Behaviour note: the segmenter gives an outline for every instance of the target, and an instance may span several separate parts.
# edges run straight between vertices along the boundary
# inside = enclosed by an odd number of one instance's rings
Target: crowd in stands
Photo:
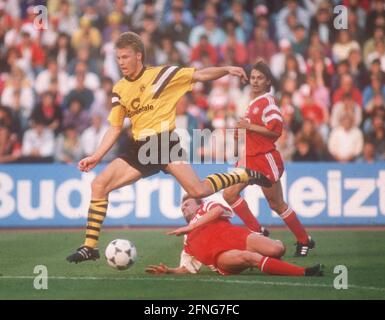
[[[145,43],[147,64],[191,66],[198,68],[225,65],[238,65],[250,71],[252,65],[261,59],[269,63],[274,76],[273,91],[285,120],[283,134],[276,143],[286,161],[327,161],[372,163],[385,160],[385,4],[383,0],[342,0],[338,1],[318,0],[231,0],[184,1],[180,0],[60,0],[36,1],[0,0],[0,163],[21,162],[57,162],[73,163],[85,156],[93,153],[108,127],[107,117],[111,108],[111,91],[113,84],[121,78],[114,54],[114,42],[122,31],[136,31]],[[190,132],[195,128],[224,129],[233,126],[244,113],[250,98],[250,87],[234,78],[227,76],[208,84],[197,83],[192,91],[179,101],[177,109],[177,125]],[[343,17],[333,12],[334,7],[341,4],[347,8],[347,29],[340,29],[334,20]],[[113,148],[103,160],[110,160],[123,150],[129,130],[125,130],[120,143]],[[47,6],[48,24],[36,22],[37,14],[34,7],[42,4]]]

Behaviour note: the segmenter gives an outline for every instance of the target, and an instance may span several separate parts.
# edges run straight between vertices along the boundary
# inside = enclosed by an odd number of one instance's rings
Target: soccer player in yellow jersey
[[[127,32],[120,35],[116,43],[116,54],[118,63],[124,77],[114,85],[112,99],[112,109],[108,119],[111,125],[94,154],[81,160],[78,165],[80,171],[87,172],[96,166],[117,140],[122,130],[123,122],[126,117],[130,119],[132,126],[133,139],[130,144],[128,153],[120,156],[111,162],[93,181],[91,187],[91,201],[88,214],[85,242],[76,252],[67,257],[67,261],[76,263],[88,260],[99,259],[98,243],[101,227],[106,214],[108,203],[108,194],[113,190],[133,183],[140,179],[157,173],[161,170],[174,176],[188,194],[196,199],[206,197],[222,189],[238,183],[253,183],[266,186],[270,185],[269,180],[259,172],[246,169],[242,169],[226,174],[214,174],[201,181],[188,162],[174,160],[187,160],[179,143],[179,139],[175,132],[176,103],[185,93],[191,90],[194,83],[198,81],[207,81],[217,79],[228,74],[237,76],[246,82],[247,76],[242,68],[230,66],[222,67],[212,67],[199,70],[174,66],[145,67],[145,51],[143,43],[138,35],[132,32]],[[157,161],[145,162],[143,158],[147,151],[152,151],[155,145],[155,157]],[[152,143],[150,150],[147,149],[147,143]],[[175,148],[181,150],[175,155]]]

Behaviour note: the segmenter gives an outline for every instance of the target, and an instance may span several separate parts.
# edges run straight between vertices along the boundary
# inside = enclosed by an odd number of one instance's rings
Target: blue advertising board
[[[382,163],[372,164],[304,163],[287,163],[285,173],[281,179],[285,198],[305,225],[385,225],[385,167]],[[90,173],[80,173],[75,166],[56,164],[50,165],[0,165],[0,227],[56,227],[85,226],[90,196],[90,182],[104,168],[103,164]],[[113,226],[171,226],[184,224],[179,205],[183,192],[176,180],[172,176],[161,173],[110,193],[108,215],[104,225]],[[281,225],[282,221],[269,207],[260,188],[256,186],[250,186],[245,190],[244,195],[252,211],[263,225]],[[193,167],[201,178],[211,173],[232,170],[229,165],[194,165]],[[224,202],[220,194],[216,194],[211,198]]]

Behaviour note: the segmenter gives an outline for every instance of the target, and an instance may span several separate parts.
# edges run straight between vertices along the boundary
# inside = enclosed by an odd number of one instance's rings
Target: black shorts
[[[177,161],[187,161],[188,157],[186,151],[181,146],[178,134],[174,131],[168,132],[169,131],[155,135],[146,137],[146,140],[135,140],[131,138],[128,140],[125,153],[118,156],[141,173],[143,177],[148,177],[162,171],[166,173],[165,169],[169,163]]]

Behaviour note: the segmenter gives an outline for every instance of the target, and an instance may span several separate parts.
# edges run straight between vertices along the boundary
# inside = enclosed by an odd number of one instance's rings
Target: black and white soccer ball
[[[109,243],[105,251],[105,256],[108,264],[112,267],[119,270],[125,270],[132,266],[136,260],[137,256],[137,251],[135,245],[131,241],[122,239],[115,239]]]

